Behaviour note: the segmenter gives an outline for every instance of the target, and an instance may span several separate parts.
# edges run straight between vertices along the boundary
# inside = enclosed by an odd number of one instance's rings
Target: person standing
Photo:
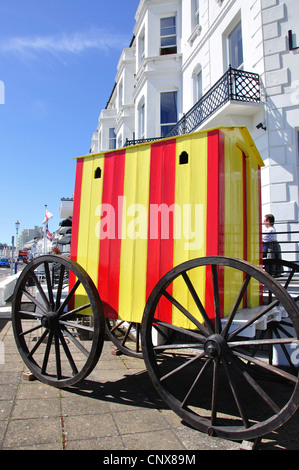
[[[271,214],[266,214],[264,218],[264,221],[265,229],[262,236],[263,246],[263,257],[266,257],[268,250],[269,246],[268,244],[272,242],[277,242],[277,239],[276,230],[274,226],[275,220],[274,216]]]
[[[272,264],[266,264],[266,271],[270,274],[275,277],[280,277],[283,272],[283,268],[279,261],[281,258],[281,249],[279,244],[277,241],[277,237],[276,230],[274,226],[275,220],[274,216],[271,214],[265,214],[264,221],[265,229],[262,236],[263,248],[263,258],[272,259],[276,261]]]

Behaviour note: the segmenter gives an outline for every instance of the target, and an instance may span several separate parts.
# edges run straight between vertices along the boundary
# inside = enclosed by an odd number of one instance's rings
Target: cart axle
[[[227,344],[223,337],[220,335],[216,334],[209,336],[204,345],[204,350],[207,355],[211,358],[221,357],[222,356],[227,352],[228,348]]]

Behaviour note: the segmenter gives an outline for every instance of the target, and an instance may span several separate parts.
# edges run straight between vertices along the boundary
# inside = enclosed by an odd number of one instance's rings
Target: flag
[[[51,241],[53,240],[53,237],[48,228],[48,224],[47,222],[46,228],[46,232],[48,240]]]
[[[52,217],[53,217],[53,214],[51,213],[46,209],[45,214],[45,218],[43,222],[43,224],[47,223],[48,220]]]

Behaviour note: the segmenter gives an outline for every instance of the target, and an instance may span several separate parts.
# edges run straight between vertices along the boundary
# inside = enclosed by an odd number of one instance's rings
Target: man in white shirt
[[[275,219],[272,214],[267,214],[264,218],[264,222],[265,228],[262,236],[263,246],[263,258],[273,259],[276,260],[276,263],[272,265],[266,265],[266,271],[270,274],[275,277],[279,277],[283,272],[283,268],[278,260],[281,260],[281,251],[279,243],[277,241],[277,237],[276,230],[274,226]]]
[[[263,233],[262,239],[263,243],[263,255],[267,250],[267,243],[272,242],[276,242],[277,240],[276,231],[274,225],[275,219],[273,215],[271,214],[267,214],[264,218],[264,224],[266,228],[265,229]]]

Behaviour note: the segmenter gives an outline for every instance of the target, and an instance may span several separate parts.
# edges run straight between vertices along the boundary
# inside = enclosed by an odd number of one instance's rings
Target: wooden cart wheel
[[[270,275],[275,277],[282,287],[287,290],[289,294],[298,305],[299,298],[299,268],[298,264],[287,260],[279,259],[263,259],[264,268]],[[292,327],[291,321],[288,317],[284,317],[277,321],[274,317],[274,320],[268,322],[267,329],[260,333],[260,338],[265,337],[269,339],[279,338],[282,335],[286,335]],[[283,346],[281,346],[284,357],[284,363],[296,374],[296,369],[292,361],[292,351]],[[272,292],[265,287],[264,292],[265,302],[270,305],[273,300]],[[268,360],[271,365],[273,361],[272,352],[272,347],[268,347]]]
[[[299,266],[297,263],[282,259],[269,259],[265,258],[263,261],[265,271],[271,275],[271,276],[276,278],[279,283],[285,288],[295,301],[299,301]],[[271,300],[271,292],[269,292],[269,303]]]
[[[104,316],[99,295],[90,277],[77,263],[64,256],[46,255],[35,259],[26,266],[22,272],[15,287],[12,314],[12,321],[16,344],[26,365],[36,378],[43,382],[56,387],[65,387],[76,384],[90,373],[96,364],[100,356],[103,344],[105,328]]]
[[[157,283],[148,300],[142,322],[142,344],[145,363],[151,380],[165,402],[188,424],[203,432],[226,439],[243,440],[254,439],[272,431],[287,421],[297,409],[299,403],[298,370],[299,355],[298,351],[299,325],[298,308],[286,290],[269,274],[247,262],[224,257],[207,257],[189,261],[171,270]],[[164,326],[166,322],[160,319],[168,301],[172,306],[172,314],[182,321],[188,321],[188,327],[180,327],[167,323],[167,328],[173,328],[178,334],[176,341],[162,347],[153,340],[152,325]],[[287,312],[288,321],[292,328],[272,339],[260,338],[259,331],[268,319],[274,318],[278,311]],[[283,365],[271,364],[268,359],[268,348],[275,352],[278,347],[293,348],[293,365],[296,373]],[[261,292],[265,288],[272,293],[272,302],[250,309],[244,310],[244,306],[252,291]],[[205,290],[196,280],[207,273],[211,273],[211,298],[213,306],[205,309],[203,299]],[[231,295],[225,297],[229,315],[223,320],[222,286],[231,291]],[[264,376],[270,376],[281,379],[275,385]],[[187,298],[191,299],[185,306],[181,299]],[[198,322],[198,312],[204,321]],[[243,312],[243,322],[239,317]],[[211,310],[214,316],[211,321]],[[188,294],[185,298],[183,290]]]
[[[106,319],[106,334],[120,352],[130,357],[143,358],[141,338],[141,323],[126,322],[122,320],[118,320]],[[160,344],[168,344],[170,339],[173,340],[176,333],[171,329],[161,328],[157,325],[153,325],[153,328],[160,338]]]
[[[118,320],[106,319],[106,332],[109,338],[113,343],[119,351],[128,356],[142,358],[140,330],[140,323],[126,322],[122,320]]]

